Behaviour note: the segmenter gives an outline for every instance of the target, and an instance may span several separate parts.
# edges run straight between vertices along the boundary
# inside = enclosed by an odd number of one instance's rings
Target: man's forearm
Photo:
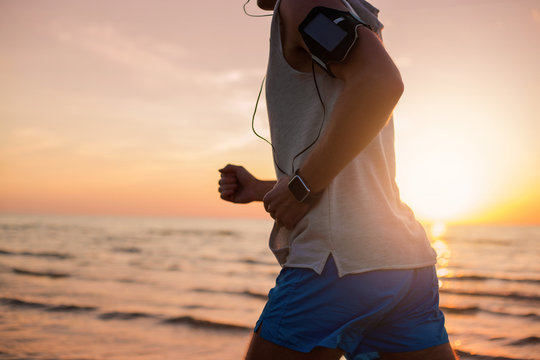
[[[368,145],[386,124],[403,90],[403,85],[399,78],[380,79],[376,78],[369,79],[369,75],[365,81],[349,88],[345,88],[336,103],[327,130],[305,160],[300,167],[300,175],[306,182],[312,191],[316,193],[326,188],[333,178]]]

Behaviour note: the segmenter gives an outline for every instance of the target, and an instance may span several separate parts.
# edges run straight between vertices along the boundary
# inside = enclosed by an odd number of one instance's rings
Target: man
[[[382,25],[377,19],[378,10],[363,0],[257,0],[261,9],[274,11],[271,31],[270,52],[267,74],[267,105],[278,181],[260,181],[241,166],[228,165],[222,169],[219,190],[224,200],[236,203],[263,201],[265,209],[276,222],[270,236],[270,247],[283,267],[256,327],[246,359],[339,359],[343,354],[349,359],[421,359],[454,360],[455,356],[448,342],[443,316],[438,307],[438,284],[434,268],[436,257],[421,226],[410,209],[400,201],[395,176],[392,112],[403,90],[400,74],[380,40]],[[326,61],[316,42],[331,51],[341,39],[351,38],[339,60]],[[346,34],[352,23],[354,36],[334,39],[332,34]]]

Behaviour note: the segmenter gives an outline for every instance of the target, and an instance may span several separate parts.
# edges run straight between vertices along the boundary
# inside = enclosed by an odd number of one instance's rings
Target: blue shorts
[[[331,255],[321,275],[310,269],[298,268],[283,268],[276,280],[276,286],[270,290],[267,303],[255,327],[261,337],[273,343],[298,351],[306,353],[319,346],[344,350],[347,359],[354,360],[378,358],[377,352],[406,352],[420,350],[449,342],[444,325],[444,316],[439,309],[438,281],[434,266],[407,270],[384,270],[348,275],[339,278],[334,260]]]

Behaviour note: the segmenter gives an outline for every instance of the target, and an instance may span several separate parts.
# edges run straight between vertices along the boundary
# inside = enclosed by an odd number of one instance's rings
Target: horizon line
[[[0,216],[41,216],[90,217],[145,218],[191,219],[240,220],[265,220],[272,221],[272,219],[261,216],[231,215],[223,215],[211,214],[206,215],[198,214],[141,214],[117,213],[77,212],[52,212],[14,211],[8,211],[0,210]],[[443,223],[452,226],[517,226],[540,227],[540,223],[530,222],[506,222],[502,221],[496,222],[484,221],[464,220],[460,221],[454,220],[448,220],[428,219],[416,218],[423,225],[431,225],[437,223]]]

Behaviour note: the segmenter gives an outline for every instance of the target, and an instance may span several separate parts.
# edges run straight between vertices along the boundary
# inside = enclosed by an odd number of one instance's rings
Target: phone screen
[[[346,36],[348,33],[333,22],[328,18],[322,14],[318,14],[304,29],[305,33],[307,34],[316,41],[329,52],[333,51],[337,46]]]

